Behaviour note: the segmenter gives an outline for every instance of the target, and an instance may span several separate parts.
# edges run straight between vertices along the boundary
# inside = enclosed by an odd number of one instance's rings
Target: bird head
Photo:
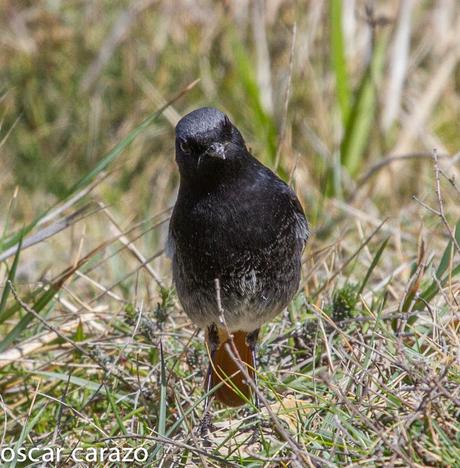
[[[176,127],[176,159],[182,178],[191,178],[213,177],[233,170],[241,165],[241,161],[246,157],[246,149],[244,141],[240,133],[225,114],[214,108],[205,107],[190,112],[179,121]]]

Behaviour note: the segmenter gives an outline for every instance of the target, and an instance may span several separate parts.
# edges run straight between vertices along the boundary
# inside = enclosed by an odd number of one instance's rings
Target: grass
[[[145,448],[152,466],[460,466],[460,363],[459,359],[460,193],[458,184],[459,36],[453,18],[460,18],[460,7],[454,3],[444,9],[414,3],[408,15],[390,2],[372,9],[356,1],[356,11],[349,12],[346,1],[312,2],[302,6],[288,0],[266,3],[264,24],[260,19],[260,4],[245,11],[230,3],[203,2],[171,9],[167,2],[37,2],[32,7],[7,1],[1,29],[0,196],[0,448],[61,447],[64,467],[73,448]],[[214,105],[228,112],[242,132],[254,154],[294,185],[315,231],[305,254],[301,289],[290,307],[261,332],[258,378],[260,393],[268,402],[260,408],[261,440],[251,444],[255,408],[251,405],[237,410],[213,407],[213,431],[206,446],[197,430],[203,411],[203,382],[208,360],[203,338],[183,313],[171,283],[170,265],[162,251],[179,176],[173,161],[173,126],[184,112],[203,105]]]

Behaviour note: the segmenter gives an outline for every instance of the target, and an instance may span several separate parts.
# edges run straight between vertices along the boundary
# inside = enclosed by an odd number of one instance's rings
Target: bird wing
[[[170,222],[168,231],[168,235],[165,246],[165,253],[167,257],[172,259],[174,257],[176,249],[174,239],[172,234],[171,221]]]
[[[297,238],[303,241],[304,245],[305,245],[310,235],[310,231],[309,228],[308,223],[303,213],[295,212],[296,224],[296,232]]]
[[[295,218],[296,226],[296,234],[297,238],[303,241],[304,247],[310,236],[310,231],[309,226],[302,207],[296,195],[291,188],[290,190],[291,194],[291,202],[293,206],[293,210]]]

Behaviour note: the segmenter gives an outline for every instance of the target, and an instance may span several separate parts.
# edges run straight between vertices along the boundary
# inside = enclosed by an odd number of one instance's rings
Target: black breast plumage
[[[208,191],[189,187],[186,183],[181,185],[170,223],[168,249],[173,261],[173,276],[179,298],[187,314],[194,323],[203,328],[213,323],[219,323],[215,279],[219,279],[221,300],[226,323],[231,331],[241,330],[248,332],[255,330],[276,315],[289,303],[299,286],[301,263],[301,254],[308,237],[308,225],[301,206],[294,192],[272,172],[249,155],[250,160],[238,177],[225,181]]]

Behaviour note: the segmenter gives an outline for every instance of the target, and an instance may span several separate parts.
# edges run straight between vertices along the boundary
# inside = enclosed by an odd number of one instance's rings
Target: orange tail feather
[[[232,357],[228,352],[225,345],[227,342],[229,346],[232,346],[227,335],[223,340],[221,332],[220,347],[216,350],[213,357],[211,382],[213,387],[222,382],[224,382],[220,388],[216,390],[214,394],[217,400],[228,406],[236,407],[247,403],[234,389],[235,386],[243,396],[247,398],[251,397],[251,387],[247,384],[244,376]],[[246,341],[247,332],[238,331],[233,334],[233,341],[240,359],[246,365],[250,376],[252,377],[254,365],[252,353]]]

